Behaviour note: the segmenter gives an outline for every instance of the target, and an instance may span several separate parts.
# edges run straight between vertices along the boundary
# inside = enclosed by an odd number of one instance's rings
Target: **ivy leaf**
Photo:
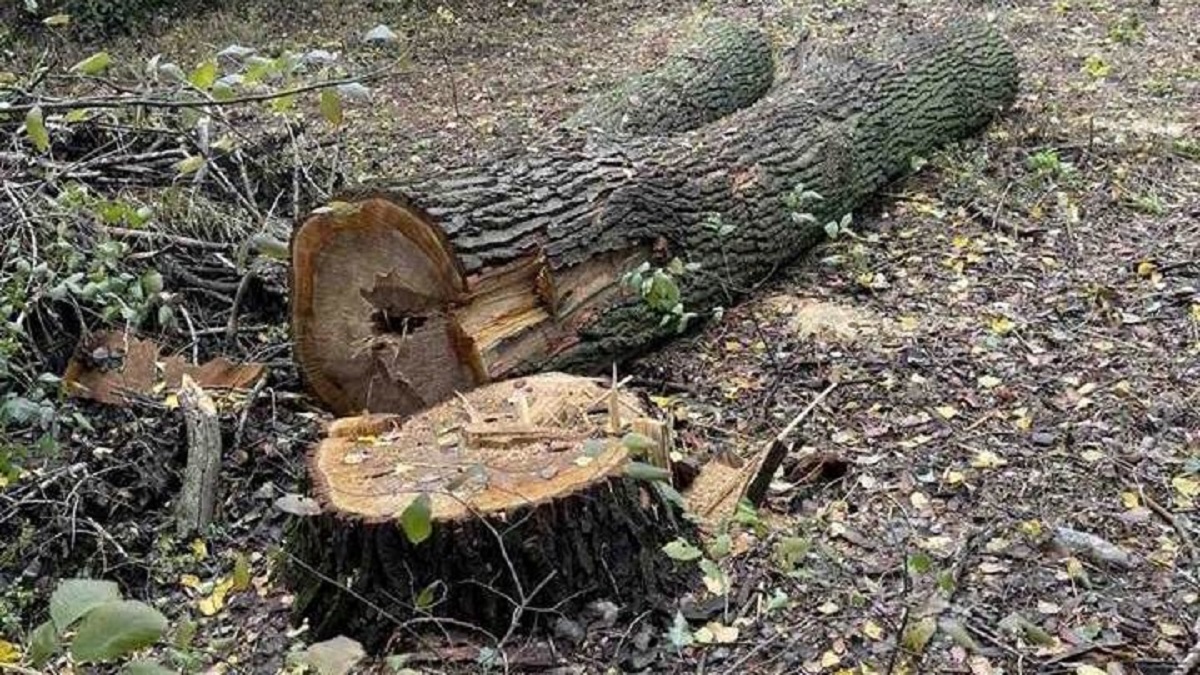
[[[71,625],[97,607],[120,600],[121,596],[119,588],[116,583],[110,581],[87,579],[68,579],[60,582],[51,596],[49,609],[52,621],[58,632],[66,631]]]
[[[32,666],[39,668],[59,651],[60,645],[57,632],[53,621],[49,620],[39,625],[32,633],[29,638],[28,657]]]
[[[343,110],[340,96],[335,88],[326,88],[321,91],[319,102],[319,108],[322,115],[332,126],[337,127],[341,125],[343,121]]]
[[[673,541],[663,546],[662,550],[666,555],[674,560],[686,562],[698,559],[702,556],[701,550],[682,538],[678,538]]]
[[[699,565],[704,575],[702,580],[709,592],[716,596],[721,596],[726,594],[729,589],[729,583],[727,575],[723,572],[715,562],[706,558],[701,560]]]
[[[211,88],[216,81],[219,73],[218,65],[215,59],[209,59],[199,64],[192,72],[188,78],[189,83],[198,88],[204,90]]]
[[[155,643],[167,629],[167,620],[160,612],[142,602],[128,600],[104,604],[89,612],[84,618],[71,645],[71,656],[78,661],[102,661],[119,657]]]
[[[96,75],[107,69],[112,63],[112,57],[105,51],[101,51],[96,53],[77,63],[70,68],[70,71],[86,75]]]
[[[672,645],[678,650],[693,644],[694,637],[682,612],[677,611],[671,626],[667,633],[667,636]]]
[[[431,508],[431,500],[428,494],[423,493],[415,498],[405,509],[400,518],[402,527],[409,542],[415,545],[419,544],[428,538],[432,533]]]
[[[50,145],[48,132],[44,123],[43,113],[40,107],[34,107],[27,112],[25,122],[26,131],[35,147],[40,152],[46,152]]]

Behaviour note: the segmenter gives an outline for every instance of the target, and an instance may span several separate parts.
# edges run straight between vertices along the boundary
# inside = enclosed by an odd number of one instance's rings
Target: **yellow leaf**
[[[966,479],[962,472],[954,470],[947,470],[944,476],[945,482],[950,485],[956,485],[960,484]]]
[[[904,331],[909,332],[916,330],[920,322],[916,316],[901,316],[899,322],[901,327]],[[1200,308],[1200,304],[1193,307],[1197,322],[1200,322]]]
[[[4,640],[0,640],[0,664],[14,664],[21,660],[21,652],[16,645]]]
[[[994,318],[989,322],[989,327],[992,332],[998,335],[1004,335],[1010,333],[1015,327],[1015,323],[1006,317],[999,316]]]
[[[1130,491],[1126,491],[1121,494],[1121,501],[1123,506],[1127,509],[1134,509],[1140,507],[1140,499],[1138,494]]]
[[[872,620],[869,619],[863,623],[862,630],[863,634],[872,639],[877,641],[882,639],[884,635],[883,628],[878,624]]]
[[[191,542],[190,548],[193,554],[197,559],[202,560],[208,558],[208,551],[206,543],[201,539],[197,538]]]
[[[1104,458],[1105,456],[1103,452],[1093,449],[1086,450],[1081,453],[1081,458],[1090,463],[1094,463]]]
[[[820,663],[823,668],[831,668],[838,665],[841,660],[839,656],[831,650],[827,650],[822,655]]]
[[[982,450],[977,452],[971,461],[971,466],[975,468],[986,469],[998,468],[1007,464],[1006,460],[990,450]]]
[[[207,597],[201,599],[198,603],[198,607],[201,613],[206,616],[213,616],[219,612],[224,608],[227,596],[233,586],[233,579],[222,579],[215,586],[211,594]]]
[[[1198,496],[1200,496],[1200,479],[1193,476],[1179,475],[1172,479],[1172,485],[1179,495],[1181,501],[1189,503]]]
[[[167,395],[164,399],[163,404],[167,409],[176,409],[180,406],[178,396],[175,392]]]
[[[195,575],[189,574],[185,574],[180,577],[179,583],[185,587],[193,589],[198,589],[201,585],[201,580]]]
[[[935,409],[939,416],[946,420],[952,419],[959,414],[958,410],[954,407],[950,405],[944,405],[936,408]]]
[[[1190,310],[1190,315],[1192,320],[1200,325],[1200,303],[1192,303]]]
[[[1152,262],[1143,260],[1138,265],[1137,272],[1140,277],[1147,279],[1151,278],[1157,270],[1156,265]]]
[[[1106,671],[1097,667],[1086,664],[1083,664],[1076,667],[1075,671],[1075,675],[1109,675]]]

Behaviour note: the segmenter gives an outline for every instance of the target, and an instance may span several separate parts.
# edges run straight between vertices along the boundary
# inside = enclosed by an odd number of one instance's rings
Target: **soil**
[[[603,604],[586,616],[552,617],[511,637],[499,663],[512,672],[718,672],[722,673],[1045,672],[1168,673],[1200,639],[1200,170],[1200,6],[1191,0],[834,1],[570,2],[329,2],[284,9],[266,3],[199,16],[113,47],[116,52],[187,54],[236,42],[260,47],[327,46],[365,63],[379,57],[357,37],[379,22],[399,32],[408,56],[400,72],[377,87],[371,106],[351,107],[342,137],[344,168],[352,181],[419,173],[532,142],[594,93],[657,61],[689,27],[710,13],[762,23],[779,46],[781,64],[799,39],[871,42],[877,35],[921,30],[969,11],[990,17],[1015,44],[1024,72],[1020,101],[982,135],[929,157],[828,244],[759,288],[753,301],[626,368],[657,404],[676,418],[679,437],[690,453],[735,464],[750,457],[831,382],[838,384],[795,435],[795,448],[757,517],[734,527],[721,563],[731,591],[715,601],[702,586],[680,603],[681,615],[707,644],[671,645],[672,613],[613,616]],[[193,660],[197,672],[281,673],[306,636],[288,623],[291,596],[269,576],[287,516],[271,506],[278,495],[304,491],[303,456],[327,416],[305,397],[288,360],[286,333],[275,321],[232,355],[267,357],[271,383],[222,419],[231,443],[220,527],[199,541],[173,537],[169,504],[183,463],[179,414],[151,402],[120,409],[74,403],[94,428],[65,439],[59,461],[0,491],[0,536],[17,544],[0,558],[2,631],[34,626],[43,618],[46,594],[60,576],[118,578],[126,593],[160,606],[173,622],[196,621],[196,637],[173,661]],[[394,646],[416,672],[481,672],[493,646],[470,635],[432,634]],[[254,583],[212,611],[212,585],[229,574],[238,555],[250,560]],[[1062,528],[1097,536],[1128,554],[1124,565],[1111,557]],[[380,659],[361,663],[353,672],[395,672]],[[1010,631],[1015,614],[1045,632]],[[223,352],[215,336],[201,352]]]

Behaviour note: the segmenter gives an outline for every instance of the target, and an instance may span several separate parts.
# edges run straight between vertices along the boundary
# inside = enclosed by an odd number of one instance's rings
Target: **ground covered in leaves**
[[[1188,0],[1028,2],[974,4],[1014,41],[1024,72],[1018,106],[980,137],[932,156],[830,242],[704,330],[630,366],[640,386],[677,419],[680,437],[689,451],[735,465],[754,453],[820,392],[837,383],[802,426],[765,509],[706,545],[724,572],[728,593],[716,599],[702,586],[672,614],[628,616],[599,604],[586,616],[562,617],[550,632],[514,638],[505,651],[510,670],[766,673],[1001,672],[1168,673],[1200,638],[1200,514],[1200,8]],[[44,616],[46,595],[58,576],[118,578],[125,592],[159,606],[177,627],[171,662],[203,672],[278,673],[306,636],[287,622],[290,596],[270,578],[286,516],[271,507],[277,496],[302,489],[303,455],[324,415],[302,393],[288,360],[280,289],[265,283],[232,343],[225,340],[224,317],[203,315],[233,289],[193,283],[197,326],[176,336],[176,346],[268,362],[271,379],[249,397],[222,402],[229,442],[220,528],[201,540],[172,534],[169,505],[179,484],[182,429],[178,415],[158,400],[119,410],[72,402],[67,413],[88,420],[71,426],[54,461],[35,464],[0,488],[0,633],[14,643]],[[671,42],[708,12],[762,22],[785,56],[805,27],[813,40],[869,40],[879,32],[937,23],[963,10],[950,0],[813,3],[773,0],[752,6],[739,3],[470,4],[402,8],[386,3],[312,3],[313,10],[231,9],[122,44],[114,53],[185,53],[199,45],[324,46],[367,60],[359,35],[380,22],[395,28],[410,59],[401,72],[377,86],[373,105],[349,108],[338,157],[351,181],[415,173],[465,161],[491,148],[525,145],[596,92],[662,56]],[[432,635],[400,660],[363,662],[354,672],[477,670],[490,645]]]

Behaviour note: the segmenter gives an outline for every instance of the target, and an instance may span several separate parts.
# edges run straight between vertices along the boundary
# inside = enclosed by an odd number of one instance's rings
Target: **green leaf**
[[[35,147],[40,152],[46,152],[50,145],[48,132],[44,123],[43,113],[40,107],[34,107],[27,112],[25,122],[26,131]]]
[[[167,668],[155,661],[149,660],[139,660],[128,663],[123,671],[123,675],[176,675],[176,671]]]
[[[335,88],[326,88],[321,91],[319,102],[319,108],[321,113],[330,124],[336,127],[341,125],[343,121],[343,110],[340,97]]]
[[[644,456],[650,450],[658,446],[652,439],[642,434],[634,432],[629,432],[622,439],[622,444],[633,456]]]
[[[901,640],[903,647],[912,654],[921,654],[937,630],[937,623],[934,617],[925,617],[907,626]]]
[[[311,645],[300,655],[300,662],[312,668],[320,675],[347,675],[353,671],[355,665],[365,657],[365,651],[360,643],[344,636],[338,636],[329,640]]]
[[[671,475],[669,470],[641,462],[632,461],[627,464],[624,470],[624,475],[635,480],[652,481],[668,481]]]
[[[774,546],[773,555],[775,562],[784,573],[792,573],[808,554],[811,548],[811,543],[807,538],[790,536],[781,538]]]
[[[423,588],[414,601],[414,606],[419,610],[426,610],[432,606],[436,599],[435,593],[438,583],[436,581]]]
[[[159,612],[143,602],[129,600],[107,603],[92,610],[84,618],[71,645],[71,656],[78,661],[103,661],[113,659],[154,644],[163,634],[167,627],[167,619]]]
[[[732,546],[731,536],[726,533],[720,533],[708,546],[708,552],[714,559],[719,560],[723,558],[729,554]]]
[[[157,270],[151,269],[146,272],[142,277],[140,282],[143,291],[146,296],[150,296],[161,292],[164,286],[162,275]]]
[[[197,88],[203,90],[209,90],[217,80],[219,73],[218,65],[215,59],[209,59],[199,64],[188,77],[188,82]]]
[[[667,633],[667,636],[672,645],[678,650],[693,644],[694,638],[686,619],[681,612],[677,611],[670,628]]]
[[[76,108],[78,109],[73,109],[67,112],[63,119],[68,123],[77,123],[86,120],[91,113],[89,109],[85,108]]]
[[[401,525],[409,542],[413,544],[419,544],[428,538],[432,533],[431,510],[431,500],[428,494],[421,494],[414,499],[405,509],[401,515]]]
[[[32,666],[37,668],[43,665],[60,650],[60,644],[53,620],[48,620],[37,627],[30,636],[27,656]]]
[[[702,556],[702,550],[682,538],[678,538],[662,547],[662,551],[669,557],[678,561],[686,562],[698,559]]]
[[[102,51],[96,53],[77,63],[69,69],[70,71],[80,73],[84,75],[96,75],[107,69],[112,63],[112,58],[107,52]]]
[[[907,564],[909,572],[913,574],[922,575],[927,573],[932,569],[933,563],[932,558],[927,554],[922,552],[913,554],[908,557]]]
[[[68,579],[60,582],[51,596],[49,609],[52,621],[58,632],[62,633],[78,620],[96,608],[121,599],[120,590],[116,583],[110,581],[87,579]]]
[[[218,101],[225,101],[233,99],[235,96],[235,92],[232,86],[226,82],[218,80],[212,85],[211,93],[214,99]]]
[[[279,113],[287,112],[294,108],[295,100],[295,94],[289,94],[271,99],[269,104],[272,111]]]
[[[706,587],[713,595],[720,596],[726,594],[729,589],[729,583],[728,578],[715,562],[706,558],[700,561],[699,565],[704,575],[703,580]]]

